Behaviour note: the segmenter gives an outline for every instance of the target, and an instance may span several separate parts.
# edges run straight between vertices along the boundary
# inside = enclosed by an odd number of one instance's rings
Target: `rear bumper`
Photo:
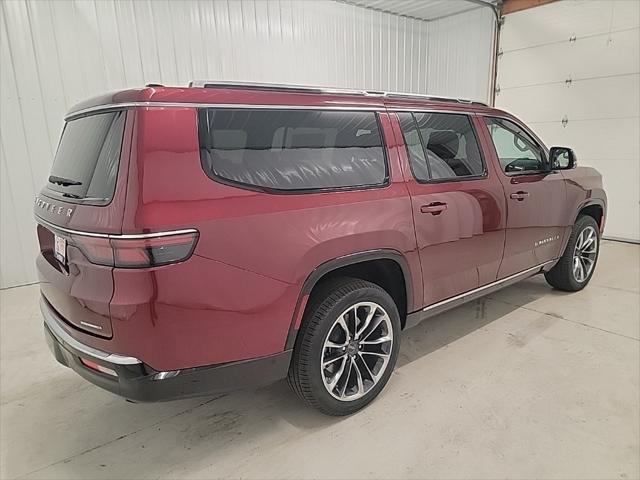
[[[159,372],[152,369],[137,358],[101,351],[83,344],[69,335],[60,325],[61,321],[45,300],[41,299],[41,309],[44,319],[44,329],[47,342],[58,362],[70,368],[90,382],[102,388],[131,400],[143,402],[160,401],[216,394],[244,388],[264,386],[286,377],[291,357],[291,350],[266,357],[217,365],[191,368],[166,372]],[[81,358],[112,370],[116,375],[102,373],[83,364]]]

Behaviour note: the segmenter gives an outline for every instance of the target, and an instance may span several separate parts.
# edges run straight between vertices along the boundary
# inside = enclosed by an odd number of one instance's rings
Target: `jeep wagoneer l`
[[[186,88],[155,86],[112,93],[79,104],[69,111],[50,175],[34,204],[40,250],[37,262],[46,335],[57,360],[98,386],[136,401],[165,400],[266,384],[286,377],[298,396],[327,414],[347,415],[370,403],[387,383],[399,353],[401,331],[428,317],[540,272],[553,287],[567,291],[582,290],[594,273],[607,205],[600,175],[592,168],[578,167],[571,148],[549,148],[513,115],[477,102],[425,96],[274,85],[197,82]]]

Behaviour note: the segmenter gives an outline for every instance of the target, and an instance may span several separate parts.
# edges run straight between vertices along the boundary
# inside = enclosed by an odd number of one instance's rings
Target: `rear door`
[[[416,235],[424,282],[424,304],[427,306],[495,281],[503,251],[504,239],[504,193],[494,171],[487,166],[479,147],[473,116],[461,113],[431,112],[398,112],[399,127],[406,146],[406,160],[408,167],[405,174],[411,199]]]
[[[566,196],[564,180],[561,174],[546,169],[546,150],[523,126],[510,119],[485,116],[484,121],[491,141],[489,151],[496,165],[500,165],[499,177],[504,187],[508,210],[506,238],[504,258],[499,273],[499,279],[545,263],[559,257],[563,239]]]
[[[127,111],[119,110],[72,119],[66,122],[47,183],[35,200],[34,210],[41,253],[36,260],[42,293],[45,299],[66,322],[79,329],[103,337],[112,337],[109,303],[113,294],[113,268],[89,262],[88,258],[106,252],[109,240],[107,235],[121,233],[127,167],[133,114],[127,119]]]

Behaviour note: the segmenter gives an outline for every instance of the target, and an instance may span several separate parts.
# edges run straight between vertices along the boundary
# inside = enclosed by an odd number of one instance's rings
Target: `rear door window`
[[[242,109],[224,109],[204,108],[198,112],[200,152],[203,167],[209,176],[226,183],[269,190],[286,191],[300,191],[368,187],[387,184],[388,173],[380,130],[375,112],[355,112],[308,110]]]
[[[418,181],[425,182],[430,180],[426,157],[415,121],[412,113],[398,113],[398,115],[410,163],[410,166],[414,176]]]
[[[398,113],[400,124],[408,151],[411,168],[415,178],[419,181],[444,181],[453,179],[472,178],[485,175],[486,171],[475,134],[468,115],[443,113]]]
[[[80,201],[84,203],[105,204],[109,202],[114,194],[121,150],[126,112],[123,110],[86,116],[66,122],[54,160],[47,186],[49,190],[70,201]]]

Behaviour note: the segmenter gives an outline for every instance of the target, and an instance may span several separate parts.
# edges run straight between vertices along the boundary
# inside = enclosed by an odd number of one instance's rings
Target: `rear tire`
[[[388,293],[378,285],[363,280],[351,278],[338,278],[321,285],[318,291],[313,294],[296,341],[288,377],[288,383],[302,400],[326,414],[336,416],[349,415],[368,405],[385,386],[394,368],[399,350],[401,326],[397,307]]]
[[[574,225],[564,253],[557,263],[550,271],[545,273],[545,278],[550,285],[560,290],[571,292],[579,291],[587,285],[594,273],[599,253],[600,235],[598,224],[593,217],[584,215],[579,217]]]

